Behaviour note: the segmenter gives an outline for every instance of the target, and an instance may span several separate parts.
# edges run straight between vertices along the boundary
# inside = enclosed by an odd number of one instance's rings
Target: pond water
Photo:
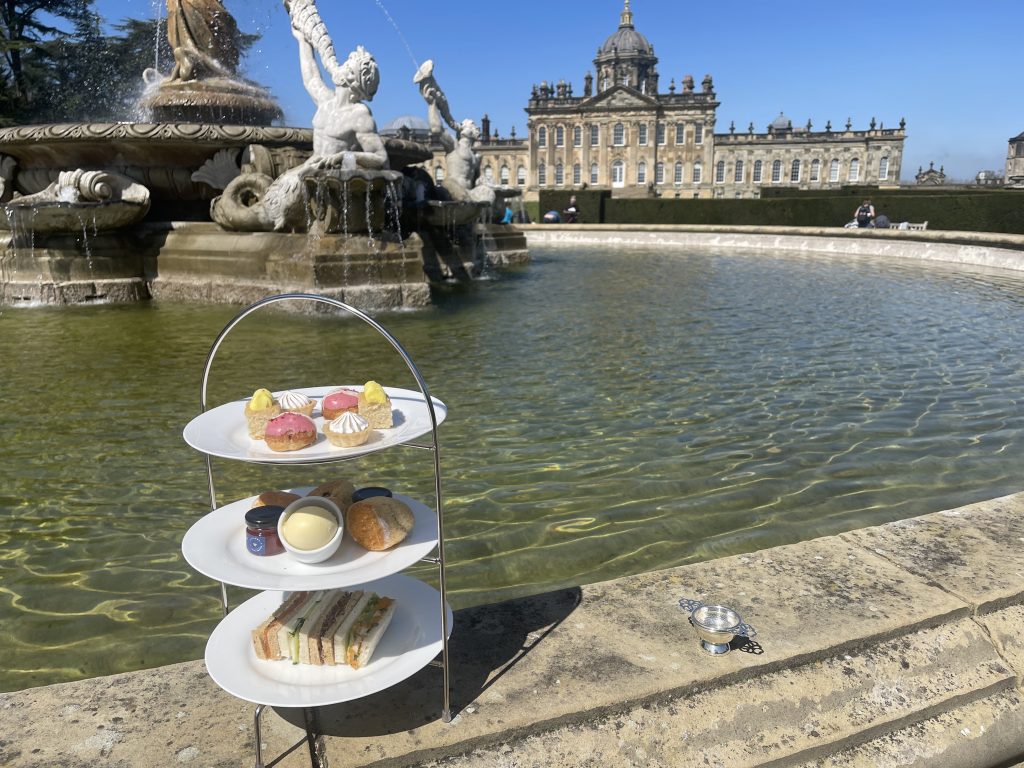
[[[1024,451],[1024,381],[1019,352],[1024,346],[1024,278],[1013,274],[955,271],[942,265],[763,254],[649,251],[537,250],[530,268],[441,297],[433,309],[379,317],[411,353],[432,391],[451,408],[441,434],[451,599],[458,607],[748,551],[962,505],[1019,490]],[[0,379],[5,421],[0,449],[0,618],[6,636],[1,691],[199,658],[220,613],[219,586],[192,571],[179,554],[181,537],[209,509],[204,460],[182,442],[181,429],[198,412],[200,377],[209,345],[238,308],[156,304],[0,311]],[[211,375],[210,404],[246,397],[255,389],[359,383],[371,378],[391,386],[414,387],[411,376],[387,344],[358,320],[265,312],[247,318],[227,339]],[[386,484],[429,501],[433,482],[428,452],[399,449],[334,466],[271,468],[214,460],[221,503],[274,487],[312,485],[343,475],[361,485]],[[249,593],[232,589],[235,604]]]

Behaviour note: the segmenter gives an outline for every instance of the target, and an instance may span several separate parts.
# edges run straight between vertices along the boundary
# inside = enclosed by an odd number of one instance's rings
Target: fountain
[[[432,156],[429,147],[409,140],[381,138],[368,105],[381,81],[375,60],[361,45],[341,62],[313,0],[284,0],[298,48],[303,83],[317,107],[312,130],[273,126],[281,111],[260,86],[237,77],[238,27],[219,0],[168,0],[168,35],[174,54],[174,68],[166,78],[152,69],[143,74],[148,87],[140,103],[153,122],[43,125],[0,130],[0,231],[0,300],[0,304],[132,301],[150,298],[245,303],[279,291],[319,292],[368,310],[427,305],[431,279],[468,279],[479,274],[486,237],[473,224],[495,198],[490,189],[468,185],[471,215],[452,216],[460,202],[441,215],[411,216],[402,210],[423,171],[412,167]],[[461,228],[456,269],[435,270],[437,231]],[[470,129],[454,150],[476,177]],[[332,81],[324,83],[316,57]]]

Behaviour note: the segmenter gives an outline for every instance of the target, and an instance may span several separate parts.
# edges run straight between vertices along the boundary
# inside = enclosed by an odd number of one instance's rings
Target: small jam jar
[[[258,556],[270,556],[279,554],[285,551],[278,534],[277,527],[279,518],[285,509],[280,506],[266,505],[252,508],[245,514],[246,530],[246,549],[252,554]]]
[[[352,495],[352,504],[372,497],[392,497],[392,490],[382,487],[365,487],[355,491]]]

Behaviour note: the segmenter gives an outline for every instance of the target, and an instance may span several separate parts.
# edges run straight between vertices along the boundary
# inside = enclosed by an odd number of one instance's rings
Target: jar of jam
[[[285,551],[278,534],[277,527],[279,519],[284,510],[282,506],[266,505],[252,508],[245,513],[246,531],[246,548],[252,554],[258,556],[270,556],[279,554]]]
[[[372,497],[392,497],[393,495],[390,489],[382,487],[365,487],[355,491],[352,495],[352,504]]]

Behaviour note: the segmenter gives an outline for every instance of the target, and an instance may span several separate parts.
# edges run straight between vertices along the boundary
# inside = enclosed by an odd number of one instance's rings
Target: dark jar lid
[[[252,508],[245,513],[245,520],[248,526],[260,528],[276,528],[280,517],[284,511],[284,507],[272,505],[265,505]]]
[[[356,490],[352,495],[352,502],[355,503],[373,497],[392,497],[393,493],[390,489],[382,487],[366,487]]]

